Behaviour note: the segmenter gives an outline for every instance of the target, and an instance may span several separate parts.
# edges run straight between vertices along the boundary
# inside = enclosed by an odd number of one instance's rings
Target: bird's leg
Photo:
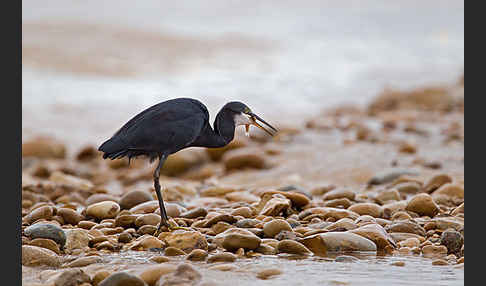
[[[159,161],[157,166],[154,172],[153,178],[154,180],[154,186],[158,200],[160,209],[161,217],[161,221],[157,230],[156,235],[158,235],[161,231],[162,226],[165,226],[170,229],[170,225],[168,221],[168,219],[161,192],[161,188],[159,180],[160,174],[160,169],[166,159],[166,155],[163,155],[159,157]]]

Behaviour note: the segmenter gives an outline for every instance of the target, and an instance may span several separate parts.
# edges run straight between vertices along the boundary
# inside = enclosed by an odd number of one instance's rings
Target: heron
[[[169,230],[177,228],[170,225],[165,208],[160,185],[160,170],[168,156],[188,147],[200,147],[215,148],[227,146],[233,139],[236,127],[244,125],[246,135],[249,136],[249,129],[252,124],[272,136],[279,131],[250,110],[249,106],[237,101],[227,102],[217,114],[212,128],[209,122],[209,112],[205,105],[196,99],[186,98],[176,98],[159,103],[148,108],[136,115],[120,128],[112,137],[101,144],[98,150],[103,152],[103,159],[108,158],[112,160],[127,157],[129,161],[139,156],[149,157],[150,163],[158,159],[158,163],[153,174],[154,187],[160,208],[161,218],[156,234],[160,233],[164,225]],[[269,129],[262,126],[266,125]]]

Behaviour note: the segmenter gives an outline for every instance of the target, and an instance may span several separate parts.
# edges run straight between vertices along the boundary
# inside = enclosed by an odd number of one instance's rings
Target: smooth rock
[[[125,272],[117,272],[112,274],[103,280],[99,285],[100,286],[146,286],[147,284],[141,279],[134,275],[129,274]]]
[[[27,266],[42,266],[61,267],[61,262],[60,257],[54,252],[45,248],[34,246],[26,245],[22,245],[22,265]]]
[[[32,239],[41,238],[50,239],[54,241],[59,244],[61,248],[65,246],[66,242],[66,234],[62,228],[58,226],[53,224],[43,223],[38,223],[28,227],[24,230],[24,234]]]
[[[57,243],[50,239],[40,238],[36,238],[29,243],[29,245],[36,246],[48,249],[54,252],[59,255],[60,254],[61,254],[59,246]]]
[[[56,286],[77,286],[82,284],[83,283],[87,283],[91,282],[91,280],[90,276],[80,269],[70,269],[64,271],[48,280],[46,283],[52,283]]]
[[[341,256],[337,256],[334,260],[335,262],[348,263],[352,263],[357,262],[360,260],[357,258],[352,256],[344,255],[339,255]]]
[[[230,170],[250,168],[263,169],[266,165],[266,161],[263,152],[256,150],[257,151],[245,149],[232,150],[224,154],[222,159],[226,170]]]
[[[222,252],[224,253],[220,253],[210,256],[207,260],[208,263],[223,262],[232,262],[236,261],[237,257],[237,256],[232,253],[228,252]]]
[[[93,183],[88,180],[80,178],[70,175],[57,171],[55,171],[50,175],[48,180],[55,183],[62,185],[65,185],[80,189],[84,191],[88,191],[94,187]]]
[[[366,238],[374,242],[378,249],[379,250],[384,250],[388,246],[396,249],[396,244],[394,240],[386,231],[383,227],[377,224],[368,224],[349,231],[348,232],[356,234]]]
[[[95,193],[87,198],[85,202],[84,202],[86,206],[105,201],[111,201],[119,203],[118,202],[118,198],[112,195],[103,193]]]
[[[431,193],[439,188],[444,185],[452,182],[452,178],[449,175],[445,174],[439,174],[432,177],[428,180],[425,183],[423,188],[425,192],[430,193]]]
[[[180,214],[180,217],[190,219],[194,219],[200,217],[204,217],[207,215],[207,211],[206,209],[201,207],[197,207]]]
[[[182,250],[187,253],[189,253],[195,249],[201,249],[207,251],[208,249],[208,244],[205,237],[201,233],[197,231],[176,230],[163,237],[168,246],[176,247]]]
[[[74,226],[78,224],[80,221],[84,219],[84,216],[83,216],[74,210],[73,209],[65,208],[61,208],[57,211],[57,215],[61,216],[64,220],[65,222]]]
[[[81,257],[74,260],[65,265],[65,267],[83,267],[92,264],[96,263],[100,263],[103,261],[100,257],[96,256],[89,256],[85,257]]]
[[[226,231],[221,234],[224,234],[223,238],[222,243],[222,247],[230,251],[235,251],[241,248],[250,250],[254,250],[260,246],[261,240],[259,237],[249,231],[245,233],[231,233],[225,234]]]
[[[462,235],[457,231],[453,229],[448,229],[442,233],[440,240],[440,244],[446,246],[448,250],[448,253],[460,253],[461,248],[464,243],[464,239]]]
[[[383,213],[382,207],[376,204],[372,203],[358,203],[349,207],[348,210],[352,211],[359,214],[360,215],[369,215],[373,217],[379,218],[382,217],[382,213]]]
[[[438,246],[434,245],[427,245],[422,248],[422,250],[423,256],[429,258],[437,257],[442,256],[446,256],[448,252],[448,248],[443,245]]]
[[[61,142],[52,137],[43,136],[39,136],[22,143],[22,157],[52,158],[61,159],[65,158],[66,153],[66,149],[65,145]]]
[[[256,276],[257,276],[257,278],[264,280],[272,278],[283,273],[282,272],[280,269],[272,268],[268,268],[270,269],[264,269],[258,272]]]
[[[53,207],[49,206],[43,206],[37,208],[33,210],[26,216],[25,217],[25,221],[26,219],[27,223],[31,224],[40,219],[44,219],[49,220],[52,218],[53,214]]]
[[[202,277],[202,275],[194,268],[190,265],[184,263],[177,266],[176,270],[165,278],[163,283],[161,285],[161,280],[156,284],[161,286],[184,285],[198,285]]]
[[[281,240],[277,245],[277,249],[278,253],[285,253],[299,255],[309,255],[313,253],[306,247],[302,244],[296,241],[290,240]]]
[[[392,181],[404,175],[417,175],[417,172],[411,170],[401,169],[393,169],[389,170],[386,170],[380,173],[375,174],[368,182],[369,185],[375,185],[387,183]]]
[[[410,233],[419,235],[425,238],[426,234],[426,233],[425,229],[418,224],[412,221],[397,221],[390,224],[385,227],[386,231],[391,233],[393,232],[406,233]]]
[[[147,250],[151,248],[162,248],[164,247],[164,243],[160,240],[157,238],[150,235],[143,235],[133,242],[130,243],[126,245],[129,249],[134,250],[140,251],[143,250]]]
[[[160,279],[161,276],[166,275],[175,271],[176,270],[176,266],[169,264],[160,264],[158,265],[152,266],[146,267],[146,268],[139,276],[144,282],[151,286],[156,284],[155,283]]]
[[[438,205],[434,202],[433,198],[430,195],[423,193],[416,195],[410,199],[405,209],[409,211],[414,212],[422,216],[426,216],[433,217],[438,214],[440,209]]]
[[[221,214],[216,216],[215,216],[210,219],[206,222],[205,227],[210,227],[214,224],[219,223],[217,222],[223,221],[232,224],[236,222],[237,220],[234,216],[227,214]]]
[[[263,229],[263,230],[265,237],[272,238],[282,231],[292,231],[292,228],[288,222],[282,219],[275,219],[264,224]]]
[[[70,229],[66,230],[66,239],[65,250],[67,253],[71,253],[74,249],[85,249],[90,246],[89,245],[90,237],[89,239],[88,231],[81,229],[76,228],[74,229]]]
[[[241,208],[234,209],[231,213],[231,215],[236,216],[241,216],[245,218],[251,218],[253,214],[253,211],[248,207],[239,207]]]
[[[100,220],[105,219],[115,218],[119,211],[120,211],[120,207],[116,202],[110,201],[104,201],[102,202],[96,203],[88,206],[86,209],[86,215],[89,216],[96,218]]]
[[[356,195],[355,192],[352,191],[347,189],[335,189],[326,193],[325,193],[322,199],[325,201],[330,200],[341,199],[345,198],[350,200],[352,201],[354,200]]]
[[[200,249],[193,249],[186,257],[186,259],[192,261],[204,261],[208,256],[208,252],[204,250]]]
[[[355,251],[376,251],[377,247],[375,243],[368,239],[356,234],[348,232],[330,232],[328,233],[318,234],[310,236],[303,238],[300,242],[303,244],[315,254],[318,255],[324,255],[328,252]]]
[[[137,217],[134,223],[136,227],[140,227],[146,225],[156,226],[160,223],[161,219],[160,215],[154,214],[155,213],[151,213],[149,214],[144,214]]]
[[[133,190],[124,194],[121,198],[119,202],[121,209],[130,209],[142,203],[153,200],[152,196],[148,191],[138,190]]]
[[[171,246],[166,248],[164,254],[167,256],[180,256],[185,255],[187,254],[183,251],[175,247],[171,247]]]

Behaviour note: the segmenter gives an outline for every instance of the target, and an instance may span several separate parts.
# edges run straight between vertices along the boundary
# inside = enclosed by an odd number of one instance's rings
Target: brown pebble
[[[232,262],[236,261],[237,257],[237,256],[232,253],[228,252],[222,252],[224,253],[220,253],[210,256],[207,260],[208,263],[221,262]]]
[[[275,276],[282,274],[282,271],[278,269],[274,268],[268,268],[270,269],[265,269],[258,272],[256,276],[257,276],[257,278],[264,280],[272,278]]]

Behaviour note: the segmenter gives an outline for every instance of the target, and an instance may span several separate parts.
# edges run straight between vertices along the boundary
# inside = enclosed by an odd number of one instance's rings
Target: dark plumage
[[[98,150],[103,152],[103,158],[116,159],[126,157],[131,158],[139,156],[147,156],[152,161],[159,158],[159,163],[154,173],[154,186],[158,197],[162,220],[159,229],[163,225],[169,227],[168,220],[160,191],[159,179],[160,169],[168,155],[189,147],[222,147],[233,141],[235,128],[239,125],[246,125],[246,130],[252,124],[272,134],[255,120],[261,121],[275,131],[275,129],[255,114],[244,104],[240,102],[228,102],[218,113],[214,122],[214,129],[210,127],[208,110],[200,101],[189,98],[177,98],[157,104],[139,113],[124,125],[109,139],[102,144]]]

